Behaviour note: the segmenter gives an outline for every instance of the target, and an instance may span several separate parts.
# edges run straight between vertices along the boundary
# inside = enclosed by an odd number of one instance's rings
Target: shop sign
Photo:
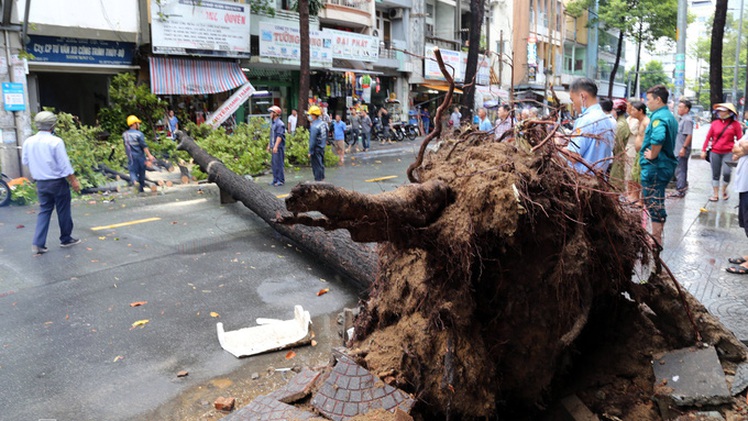
[[[365,62],[374,62],[378,61],[379,45],[379,38],[366,35],[343,31],[328,29],[322,31],[331,37],[332,41],[332,57],[336,59],[355,60]]]
[[[532,35],[528,38],[527,55],[527,61],[528,65],[537,65],[537,58],[538,60],[537,51],[537,39]]]
[[[159,1],[151,1],[151,38],[154,54],[165,54],[232,57],[250,57],[250,5],[246,4],[212,0],[163,0]]]
[[[290,22],[281,24],[266,22],[260,22],[260,61],[266,58],[283,59],[288,60],[287,64],[296,65],[300,64],[300,32],[298,23]],[[332,67],[332,39],[329,33],[310,29],[310,67],[327,68]]]
[[[24,98],[24,87],[22,83],[16,83],[4,82],[2,84],[2,88],[4,108],[7,111],[24,111],[26,108]]]
[[[453,75],[455,82],[462,82],[464,78],[464,66],[462,65],[461,54],[459,51],[455,51],[444,49],[439,49],[444,62],[450,72],[454,69]],[[433,52],[434,46],[427,44],[425,49],[424,72],[424,78],[434,80],[446,80],[442,74],[438,64],[435,59],[434,50]]]
[[[89,39],[64,38],[33,35],[29,35],[30,40],[27,49],[33,56],[32,62],[74,63],[79,64],[110,65],[132,65],[134,53],[136,47],[135,43],[120,42]]]
[[[255,90],[251,83],[249,82],[243,85],[230,97],[213,113],[207,118],[206,123],[215,129],[218,127],[232,115],[243,104],[244,104],[255,91]]]

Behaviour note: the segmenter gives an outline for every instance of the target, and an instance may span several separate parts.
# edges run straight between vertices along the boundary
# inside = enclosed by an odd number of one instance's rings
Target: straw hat
[[[716,111],[728,111],[732,112],[734,115],[737,115],[737,112],[733,104],[729,103],[721,103],[713,105],[713,109]]]

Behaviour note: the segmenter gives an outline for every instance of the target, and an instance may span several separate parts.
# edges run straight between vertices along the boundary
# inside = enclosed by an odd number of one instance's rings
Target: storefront
[[[108,106],[108,91],[111,78],[118,73],[136,70],[140,68],[133,65],[136,43],[103,40],[29,35],[28,51],[34,56],[29,61],[29,73],[28,78],[30,110],[33,114],[39,111],[44,107],[49,107],[78,116],[83,124],[96,125],[97,114],[101,108]]]
[[[215,0],[210,2],[151,2],[151,40],[153,56],[148,59],[150,85],[152,92],[168,102],[183,122],[187,119],[199,124],[204,122],[236,89],[248,82],[238,60],[250,57],[250,5]],[[243,120],[242,116],[233,115],[223,123],[229,128]]]

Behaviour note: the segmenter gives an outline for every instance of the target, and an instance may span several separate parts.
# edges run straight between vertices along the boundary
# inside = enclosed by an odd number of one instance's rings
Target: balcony
[[[391,44],[382,42],[379,47],[379,60],[374,65],[381,68],[399,69],[401,66],[401,62],[405,61],[405,57],[403,53],[389,48],[395,44],[403,46],[408,45],[403,41],[396,41]]]
[[[325,8],[320,11],[319,16],[320,21],[329,24],[357,29],[368,28],[374,26],[373,16],[374,12],[373,2],[362,0],[325,0]]]

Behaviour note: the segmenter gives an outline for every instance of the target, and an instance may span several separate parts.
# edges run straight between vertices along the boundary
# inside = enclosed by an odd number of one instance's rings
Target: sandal
[[[724,193],[723,196],[723,200],[726,201],[729,199],[729,195],[726,193]]]
[[[742,257],[735,257],[733,258],[729,258],[728,261],[730,263],[739,265],[746,262],[746,259]]]
[[[735,274],[743,275],[748,274],[748,268],[741,266],[734,266],[736,267],[732,267],[726,268],[726,271],[730,273]]]
[[[713,196],[709,198],[709,201],[712,202],[716,202],[720,199],[719,198],[718,196]]]

